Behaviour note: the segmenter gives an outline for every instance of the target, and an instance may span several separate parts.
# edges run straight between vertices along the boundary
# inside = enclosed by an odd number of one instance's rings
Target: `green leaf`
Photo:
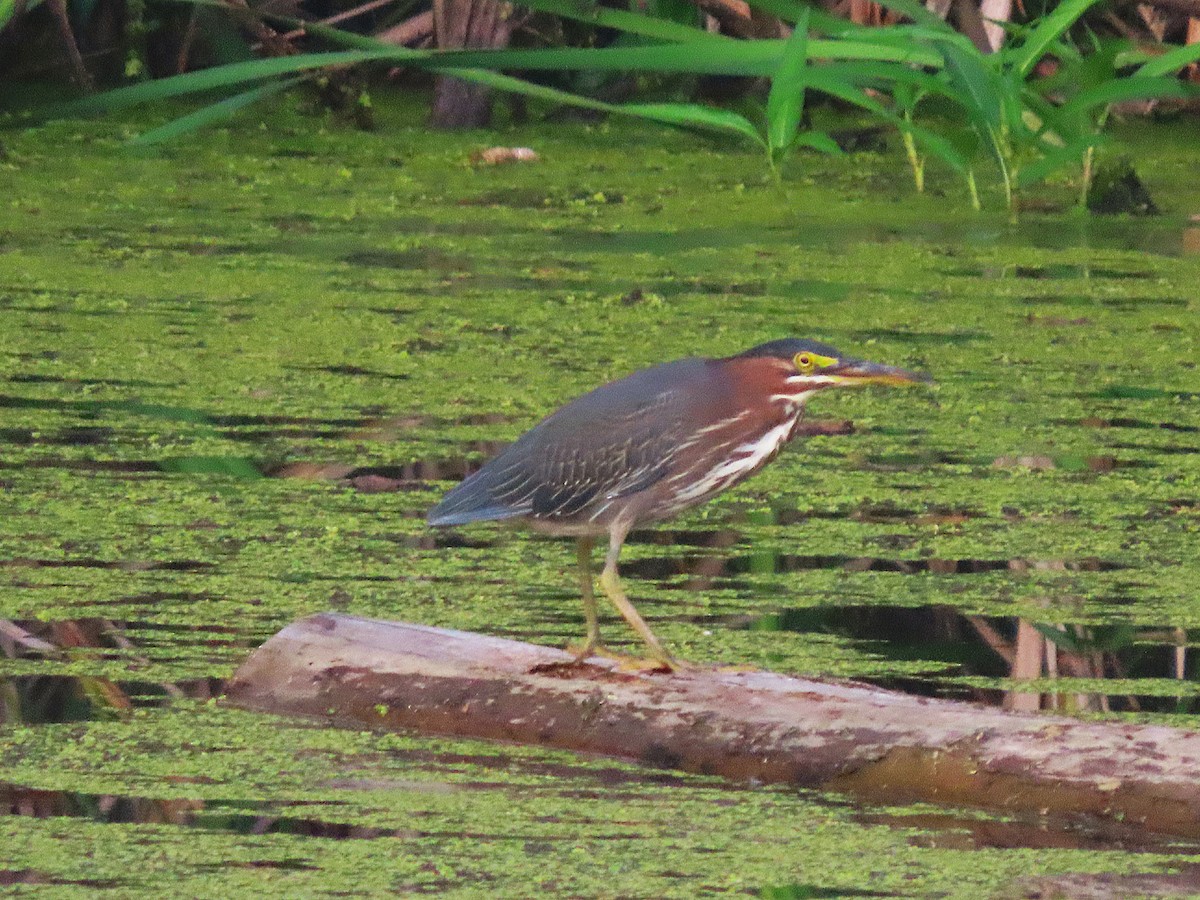
[[[1188,98],[1200,95],[1200,87],[1168,77],[1144,77],[1139,75],[1108,82],[1082,92],[1061,107],[1060,111],[1064,117],[1085,115],[1093,108],[1131,100],[1171,97]]]
[[[652,19],[669,21],[685,26],[693,31],[709,34],[706,30],[699,28],[699,16],[697,7],[688,0],[647,0],[644,13]],[[636,3],[631,3],[631,7],[636,8]]]
[[[1069,97],[1082,90],[1102,84],[1117,77],[1117,58],[1127,48],[1127,41],[1109,41],[1098,50],[1059,67],[1058,71],[1046,78],[1035,81],[1037,91],[1044,95],[1052,94]]]
[[[735,113],[698,104],[611,104],[541,85],[537,85],[514,77],[483,70],[455,70],[444,70],[455,77],[487,85],[494,88],[540,99],[620,115],[628,115],[680,127],[696,128],[749,138],[756,145],[765,146],[763,139],[750,121]]]
[[[345,65],[383,59],[406,60],[414,53],[417,57],[428,56],[427,52],[392,48],[388,51],[352,51],[306,54],[241,62],[129,86],[45,108],[39,112],[45,117],[68,116],[104,112],[146,102],[212,90],[228,88],[285,75],[290,75],[335,65]],[[391,55],[398,50],[404,51],[399,55]]]
[[[1138,69],[1134,77],[1153,77],[1177,73],[1182,68],[1200,60],[1200,42],[1175,48],[1147,62]]]
[[[938,94],[949,97],[960,103],[966,102],[960,92],[943,77],[932,75],[913,67],[897,63],[855,60],[847,62],[831,62],[820,67],[822,75],[841,79],[861,87],[872,86],[888,92],[894,92],[900,85],[927,94]]]
[[[794,24],[803,16],[807,15],[810,29],[823,34],[838,35],[865,33],[868,29],[849,20],[814,8],[801,0],[749,0],[749,6],[774,16],[787,23]]]
[[[967,51],[955,42],[945,42],[938,45],[943,54],[946,73],[952,83],[968,101],[965,110],[975,127],[999,131],[1003,121],[1003,99],[1000,80],[995,70],[989,67],[978,50]]]
[[[1065,32],[1092,6],[1101,0],[1063,0],[1050,14],[1039,20],[1028,32],[1024,41],[1011,51],[1011,63],[1013,68],[1021,78],[1026,78],[1054,42]],[[1010,56],[1006,51],[1006,61]]]
[[[2,32],[16,14],[17,8],[17,4],[16,0],[0,0],[0,32]],[[38,6],[42,4],[43,0],[28,0],[23,7],[23,12],[27,13]]]
[[[1021,101],[1024,105],[1023,114],[1026,119],[1037,119],[1041,125],[1033,131],[1037,138],[1060,146],[1084,134],[1092,134],[1095,130],[1095,123],[1088,117],[1079,117],[1064,113],[1063,109],[1030,88],[1021,92]]]
[[[950,25],[935,14],[931,12],[922,4],[913,0],[879,0],[880,5],[906,16],[914,22],[943,35],[956,33]]]
[[[810,130],[799,134],[794,141],[795,146],[805,146],[835,156],[846,156],[845,152],[831,136],[824,132]]]
[[[0,31],[2,31],[15,15],[16,9],[16,5],[15,0],[0,0]]]
[[[203,127],[229,118],[244,107],[281,92],[300,82],[303,78],[290,78],[260,86],[206,106],[195,112],[172,121],[163,126],[144,133],[130,141],[129,145],[140,146],[152,145],[163,142]]]
[[[449,51],[431,55],[436,59],[416,63],[420,65],[461,66],[476,68],[505,68],[629,70],[763,76],[773,75],[784,50],[783,40],[756,40],[752,41],[730,41],[704,48],[702,53],[694,47],[679,44],[625,49],[602,49],[572,48],[553,50]],[[941,56],[921,47],[895,47],[872,41],[834,39],[809,39],[808,56],[813,59],[834,60],[862,59],[901,62],[922,65],[941,65]]]
[[[730,41],[705,46],[702,51],[688,44],[668,44],[650,47],[620,48],[574,48],[527,50],[464,50],[432,52],[414,58],[409,64],[421,66],[509,69],[682,72],[696,74],[720,74],[770,77],[778,67],[784,48],[783,40]],[[812,59],[833,60],[864,59],[941,66],[941,55],[922,47],[895,47],[873,41],[834,39],[809,39],[807,56]]]
[[[697,104],[619,104],[613,105],[609,111],[619,114],[632,115],[677,126],[694,127],[747,137],[756,144],[763,145],[762,137],[750,121],[734,112]]]
[[[726,36],[709,32],[702,28],[691,26],[663,17],[656,17],[610,8],[594,3],[582,3],[569,0],[522,0],[520,6],[601,27],[612,28],[629,33],[676,43],[732,43],[734,39]],[[695,7],[691,6],[691,12],[695,16]]]
[[[1080,164],[1084,154],[1090,146],[1097,146],[1106,139],[1098,133],[1082,136],[1064,146],[1043,153],[1037,160],[1022,167],[1017,175],[1017,187],[1023,187],[1043,181],[1055,171],[1065,167]]]
[[[462,50],[435,52],[411,64],[441,69],[455,68],[596,71],[637,71],[754,76],[770,76],[776,70],[783,48],[783,40],[737,41],[730,40],[705,46],[702,50],[690,44],[665,44],[654,46],[597,49],[591,48],[572,48],[525,50]]]
[[[879,38],[867,39],[826,39],[809,39],[808,55],[811,59],[828,60],[868,60],[887,61],[939,68],[944,64],[941,54],[919,43],[911,41],[894,41],[885,36],[888,29],[872,29],[880,34]]]
[[[899,122],[898,127],[912,135],[914,141],[961,176],[966,176],[971,167],[970,158],[962,152],[960,148],[956,146],[942,136],[923,128]]]
[[[798,21],[792,35],[785,45],[782,59],[772,78],[767,104],[768,146],[773,153],[785,150],[793,141],[797,135],[802,117],[807,68],[808,18],[806,13]]]
[[[969,162],[948,142],[932,132],[908,122],[887,109],[860,89],[827,72],[833,66],[821,66],[810,69],[808,82],[810,89],[818,90],[873,113],[876,117],[893,125],[903,132],[911,134],[913,138],[930,152],[960,174],[965,174],[969,168]]]
[[[1133,626],[1127,625],[1104,626],[1084,629],[1082,634],[1069,630],[1065,626],[1049,625],[1032,623],[1034,629],[1049,641],[1073,653],[1088,653],[1111,652],[1131,647],[1135,644],[1138,638],[1137,630]]]
[[[950,147],[966,161],[973,161],[978,157],[982,146],[982,138],[978,130],[971,125],[965,124],[961,126],[948,128],[942,135]]]

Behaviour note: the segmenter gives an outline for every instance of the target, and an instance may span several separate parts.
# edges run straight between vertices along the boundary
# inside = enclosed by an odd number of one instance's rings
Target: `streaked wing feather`
[[[671,459],[694,420],[697,402],[711,401],[720,384],[703,382],[712,375],[704,360],[693,359],[657,366],[604,386],[563,407],[523,435],[512,446],[447,494],[428,516],[431,524],[460,524],[467,521],[528,515],[551,518],[571,518],[642,491],[669,474]]]

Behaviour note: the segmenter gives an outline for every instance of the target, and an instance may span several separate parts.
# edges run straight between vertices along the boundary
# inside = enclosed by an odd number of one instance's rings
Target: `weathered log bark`
[[[227,699],[244,708],[324,717],[335,723],[514,741],[630,758],[688,771],[847,791],[874,801],[924,800],[1034,813],[1087,813],[1170,834],[1200,836],[1200,733],[1159,726],[1085,722],[1059,717],[1013,713],[969,704],[915,697],[855,684],[801,680],[764,672],[691,671],[679,674],[625,673],[602,661],[574,666],[562,651],[475,634],[321,613],[288,626],[253,653],[229,684]]]
[[[433,29],[438,49],[493,49],[507,46],[511,32],[511,5],[503,0],[433,0]],[[491,123],[491,89],[480,84],[446,76],[438,75],[435,84],[431,121],[435,127],[447,129],[481,127]]]

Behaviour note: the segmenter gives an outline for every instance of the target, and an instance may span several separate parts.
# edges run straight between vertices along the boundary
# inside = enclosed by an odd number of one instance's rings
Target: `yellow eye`
[[[814,367],[814,358],[808,353],[799,353],[794,358],[794,363],[796,367],[800,372],[805,373],[811,372]]]

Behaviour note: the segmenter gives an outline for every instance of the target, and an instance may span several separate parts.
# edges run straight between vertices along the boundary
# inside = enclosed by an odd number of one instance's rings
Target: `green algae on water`
[[[498,525],[430,533],[422,516],[455,478],[562,402],[637,367],[692,354],[723,355],[784,334],[815,337],[859,355],[932,372],[937,388],[816,397],[810,417],[853,422],[853,432],[804,439],[747,484],[664,528],[634,535],[623,556],[628,589],[660,635],[689,658],[971,691],[1135,696],[1144,709],[1121,714],[1194,726],[1200,495],[1200,386],[1196,378],[1200,261],[1183,220],[1200,202],[1180,151],[1158,148],[1141,170],[1167,214],[1141,222],[1029,216],[1019,228],[909,195],[902,158],[797,158],[781,189],[759,177],[759,158],[688,135],[614,125],[513,126],[486,140],[538,147],[538,166],[472,168],[473,138],[431,133],[380,103],[381,133],[321,130],[290,107],[152,153],[128,154],[120,122],[57,123],[6,139],[6,202],[0,210],[0,618],[71,647],[57,656],[22,651],[0,661],[0,768],[11,807],[48,815],[0,817],[0,875],[65,894],[158,895],[166,882],[191,895],[448,895],[685,896],[786,886],[916,896],[987,897],[1021,875],[1165,870],[1184,852],[967,843],[955,828],[881,824],[845,799],[733,784],[535,749],[330,729],[230,710],[209,698],[256,645],[295,618],[328,608],[563,645],[583,628],[569,546]],[[886,610],[949,610],[937,621],[1030,622],[1093,639],[1120,625],[1135,635],[1119,678],[1016,679],[968,671],[942,648],[857,633],[850,625]],[[346,479],[278,475],[334,471],[388,474],[397,490],[369,493]],[[603,625],[616,644],[626,635],[611,617]]]

